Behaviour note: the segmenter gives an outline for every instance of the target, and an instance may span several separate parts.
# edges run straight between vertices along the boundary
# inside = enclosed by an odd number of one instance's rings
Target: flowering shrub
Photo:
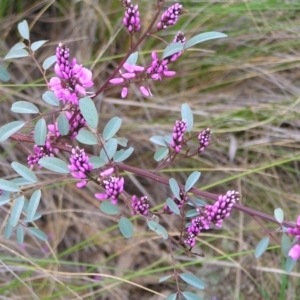
[[[157,136],[149,137],[151,142],[159,147],[153,157],[158,163],[157,169],[153,172],[136,168],[124,163],[134,151],[133,147],[120,149],[123,145],[116,136],[122,124],[122,119],[115,115],[102,129],[98,127],[98,113],[93,99],[107,88],[115,86],[119,87],[122,99],[127,97],[129,87],[134,84],[138,86],[142,96],[151,97],[152,93],[148,83],[153,82],[157,84],[177,74],[168,66],[184,55],[184,51],[206,40],[226,37],[224,33],[214,32],[202,33],[188,39],[183,32],[179,31],[160,57],[154,50],[146,66],[137,65],[138,55],[136,50],[150,34],[157,34],[175,24],[181,15],[187,12],[181,4],[177,3],[162,11],[163,1],[157,1],[157,12],[151,24],[134,44],[132,37],[142,32],[138,5],[132,4],[130,0],[120,0],[124,8],[123,25],[127,28],[131,43],[130,49],[118,66],[102,86],[94,87],[93,75],[91,71],[77,62],[76,58],[70,59],[70,50],[67,45],[57,44],[55,55],[45,60],[42,65],[44,78],[48,87],[41,99],[52,107],[51,114],[42,114],[37,106],[30,102],[22,101],[15,102],[11,108],[13,112],[24,114],[39,114],[37,118],[32,119],[33,132],[22,131],[29,122],[16,121],[3,125],[0,129],[0,143],[10,139],[24,143],[33,144],[32,151],[27,157],[28,167],[13,161],[11,165],[14,171],[21,176],[22,181],[16,182],[12,180],[0,179],[0,204],[2,208],[8,206],[4,237],[9,238],[16,229],[18,243],[23,244],[25,234],[31,234],[45,242],[48,235],[30,224],[42,217],[37,211],[42,194],[37,172],[38,168],[45,168],[61,175],[61,180],[73,179],[79,189],[94,184],[100,191],[93,196],[100,201],[100,210],[105,213],[119,216],[119,229],[125,238],[131,238],[134,234],[134,227],[130,218],[133,214],[146,222],[150,230],[154,231],[164,239],[176,243],[189,254],[193,254],[193,249],[197,244],[197,238],[202,232],[214,227],[222,228],[223,223],[230,215],[233,208],[249,215],[275,222],[278,226],[278,232],[285,236],[289,235],[295,237],[293,242],[285,238],[281,246],[286,254],[286,269],[289,273],[300,256],[300,215],[295,224],[283,220],[283,210],[276,209],[273,217],[239,204],[242,195],[236,190],[224,191],[221,195],[205,192],[193,186],[199,181],[201,173],[197,171],[191,173],[185,183],[179,183],[173,178],[168,180],[156,173],[179,159],[200,155],[209,147],[212,133],[209,128],[194,131],[192,109],[184,102],[181,108],[181,116],[175,123],[168,136]],[[152,208],[148,197],[152,195],[131,195],[126,189],[126,180],[119,174],[124,170],[169,186],[174,197],[166,199],[162,210]],[[18,25],[19,33],[27,43],[18,43],[10,50],[4,59],[14,59],[29,56],[34,58],[34,53],[44,45],[45,41],[32,42],[27,22],[23,21]],[[174,277],[177,283],[174,293],[168,296],[168,300],[183,296],[187,299],[200,299],[197,295],[180,289],[179,279],[196,288],[204,289],[205,283],[193,274],[185,273],[180,274],[175,271],[170,276]],[[162,214],[174,215],[183,222],[179,240],[172,239],[166,228],[158,222],[157,216]],[[266,231],[267,236],[259,242],[254,255],[258,258],[268,248],[270,232]],[[88,145],[98,145],[99,156],[94,156],[86,150]],[[55,76],[48,79],[46,73],[54,64]],[[189,142],[194,139],[198,141],[197,149],[190,150]],[[27,189],[27,185],[36,186],[32,191]],[[208,203],[197,197],[206,198]],[[120,202],[125,205],[121,210]],[[79,147],[77,141],[84,145]]]

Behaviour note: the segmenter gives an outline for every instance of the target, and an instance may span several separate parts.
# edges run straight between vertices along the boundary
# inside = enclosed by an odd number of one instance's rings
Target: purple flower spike
[[[131,0],[121,0],[122,4],[123,3],[125,10],[123,21],[124,26],[126,26],[129,32],[132,34],[139,31],[141,27],[140,22],[138,7],[138,5],[135,5],[131,4]]]
[[[296,236],[299,241],[300,239],[300,215],[297,217],[296,226],[295,228],[288,228],[287,231],[289,234],[294,235]]]
[[[177,3],[171,6],[162,14],[160,22],[157,25],[157,29],[160,30],[165,29],[168,27],[176,24],[180,15],[184,12],[183,6],[181,4]]]
[[[293,245],[291,249],[289,251],[288,256],[289,256],[294,260],[298,260],[300,256],[300,245],[298,244],[294,244],[296,245]]]
[[[46,145],[39,146],[41,145],[34,145],[33,148],[34,150],[34,154],[30,154],[27,158],[27,162],[32,169],[34,165],[38,163],[39,160],[43,157],[53,157],[57,154],[59,150],[56,148],[52,148],[49,138],[47,137],[45,144]],[[40,164],[39,167],[40,168],[41,168]]]
[[[176,120],[175,125],[173,129],[173,133],[172,138],[171,145],[174,149],[176,153],[179,153],[182,147],[183,141],[184,143],[184,139],[183,137],[185,132],[187,128],[187,124],[186,121],[182,120],[183,121]]]
[[[179,31],[176,35],[174,39],[173,38],[173,43],[180,43],[184,44],[186,40],[186,39],[183,32]],[[181,55],[183,52],[184,51],[180,51],[170,56],[165,58],[168,62],[168,63],[176,61]]]
[[[147,197],[145,196],[141,197],[139,201],[135,195],[133,196],[132,197],[132,203],[131,205],[133,209],[133,214],[147,215],[148,213],[149,205],[149,201]]]
[[[78,145],[77,147],[72,149],[72,153],[70,159],[71,165],[68,166],[72,176],[77,179],[85,179],[89,176],[90,172],[93,168],[92,164],[90,163],[89,162],[89,158],[85,153],[84,149],[79,149]],[[76,186],[79,188],[83,187],[87,184],[86,180],[81,180]]]
[[[201,153],[204,151],[209,144],[211,137],[212,134],[209,128],[206,128],[200,132],[198,136],[198,140],[200,145],[198,149],[198,152]]]
[[[122,192],[124,188],[124,178],[122,177],[117,177],[111,176],[109,179],[105,180],[103,180],[103,184],[106,191],[106,193],[105,194],[101,193],[95,194],[95,197],[100,200],[107,199],[111,198],[112,205],[117,203],[117,198]]]

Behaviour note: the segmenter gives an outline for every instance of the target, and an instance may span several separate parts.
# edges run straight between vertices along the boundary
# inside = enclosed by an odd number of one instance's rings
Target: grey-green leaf
[[[41,41],[37,41],[31,44],[31,49],[33,52],[37,50],[45,44],[48,40],[39,40]]]
[[[154,221],[148,220],[147,221],[148,227],[151,228],[149,229],[154,231],[159,235],[161,235],[164,239],[168,239],[168,234],[164,227],[162,226],[158,223]]]
[[[0,142],[4,142],[7,139],[12,135],[22,128],[25,124],[25,122],[21,121],[15,121],[8,123],[4,125],[0,128]]]
[[[0,189],[4,190],[5,191],[12,192],[16,192],[20,191],[20,189],[18,185],[10,181],[4,180],[5,179],[0,179]]]
[[[188,41],[185,43],[184,48],[185,49],[187,49],[195,45],[203,42],[209,40],[218,38],[222,38],[227,37],[227,35],[223,33],[217,32],[206,32],[197,35],[193,37]]]
[[[175,42],[177,43],[172,43],[166,47],[163,53],[163,57],[162,57],[163,59],[170,56],[183,50],[184,48],[184,44],[179,42]]]
[[[285,234],[283,234],[281,240],[281,247],[282,253],[286,258],[288,257],[288,253],[291,248],[292,244],[289,237]]]
[[[162,277],[159,279],[159,283],[163,282],[167,280],[173,276],[174,275],[170,275]]]
[[[174,293],[170,295],[164,300],[176,300],[177,298],[177,293]]]
[[[19,23],[18,26],[18,30],[20,34],[24,39],[29,40],[29,28],[28,24],[26,20],[23,20],[25,21]]]
[[[200,214],[196,209],[194,209],[187,211],[186,216],[186,217],[191,218],[196,216]]]
[[[137,51],[132,53],[131,54],[128,58],[127,57],[126,63],[130,65],[135,65],[138,59],[138,53]]]
[[[169,149],[165,147],[162,147],[160,148],[156,151],[154,155],[154,159],[158,162],[162,160],[168,155],[169,151]]]
[[[186,204],[193,206],[195,206],[194,203],[198,206],[204,206],[208,204],[203,200],[199,199],[192,199],[192,201],[190,201]]]
[[[282,209],[280,208],[276,208],[274,212],[274,216],[278,223],[282,223],[284,219],[284,213]]]
[[[38,181],[36,176],[32,170],[27,167],[26,167],[21,164],[17,162],[12,162],[11,165],[14,170],[22,177],[27,180],[33,183],[36,183]]]
[[[93,166],[93,169],[96,169],[101,167],[105,165],[106,163],[107,162],[103,159],[97,156],[92,156],[90,157],[89,158],[89,164],[90,162]]]
[[[54,106],[59,106],[60,104],[59,100],[58,100],[53,91],[47,91],[42,95],[42,99],[47,103]]]
[[[70,171],[68,168],[68,165],[63,161],[60,159],[53,157],[44,157],[39,160],[39,164],[49,170],[59,173],[63,174],[67,174],[71,172]]]
[[[255,257],[258,258],[265,252],[269,244],[269,237],[263,237],[265,238],[261,239],[259,243],[257,244],[254,254]]]
[[[98,114],[94,103],[92,99],[88,97],[85,97],[79,100],[79,107],[82,114],[88,125],[93,128],[96,129],[98,124]]]
[[[24,229],[22,225],[20,225],[22,224],[18,225],[17,230],[17,240],[18,244],[21,244],[19,245],[23,244],[24,240]]]
[[[291,272],[297,263],[297,261],[292,259],[293,258],[289,257],[286,259],[285,270],[288,274],[289,273]]]
[[[59,133],[63,136],[67,135],[69,132],[69,121],[65,114],[60,114],[57,120],[58,125],[58,129]]]
[[[133,227],[131,222],[128,218],[122,217],[119,221],[118,226],[119,224],[119,228],[122,234],[125,238],[130,238],[132,237],[134,232],[133,231]]]
[[[20,218],[21,213],[23,208],[25,198],[23,197],[25,196],[19,196],[15,201],[13,207],[11,211],[11,218],[10,216],[11,222],[11,224],[14,228],[17,225]]]
[[[183,120],[187,122],[187,131],[190,133],[193,127],[193,114],[191,109],[187,103],[183,103],[181,107],[181,115]]]
[[[57,58],[56,59],[56,55],[52,55],[54,56],[51,56],[45,59],[42,65],[43,69],[46,70],[50,67],[55,63]]]
[[[27,46],[22,42],[18,42],[20,43],[16,43],[10,50],[11,51],[12,50],[16,50],[23,49]]]
[[[109,120],[105,127],[103,131],[103,139],[106,141],[113,137],[118,131],[120,128],[122,123],[122,119],[118,117],[114,117],[110,120]]]
[[[115,155],[118,145],[118,143],[116,139],[113,138],[106,142],[103,149],[101,149],[100,156],[101,158],[105,160],[110,159]]]
[[[158,145],[165,147],[167,146],[166,142],[163,136],[152,136],[150,139],[151,142]]]
[[[179,200],[180,198],[180,189],[178,184],[175,179],[171,178],[169,180],[169,185],[175,197]]]
[[[42,146],[45,144],[47,135],[47,128],[45,120],[42,118],[36,123],[34,131],[34,140],[36,144]]]
[[[179,274],[180,278],[188,284],[200,289],[204,289],[205,287],[205,283],[200,279],[196,276],[192,274],[188,273],[183,273]]]
[[[40,202],[41,196],[41,192],[40,190],[36,190],[32,195],[29,202],[27,210],[27,222],[32,222],[36,213],[36,211]]]
[[[188,291],[184,291],[183,293],[182,291],[182,294],[186,300],[202,300],[202,298],[197,295],[193,293]]]
[[[29,102],[25,101],[16,101],[18,102],[14,102],[11,108],[12,111],[16,113],[31,114],[35,114],[39,113],[39,110],[37,106]]]
[[[123,147],[127,147],[128,139],[124,138],[119,138],[115,137],[115,138],[118,142],[119,145]]]
[[[76,138],[79,142],[88,145],[95,145],[99,143],[95,135],[91,132],[90,131],[83,128],[79,131],[79,132]]]
[[[47,239],[47,235],[40,230],[34,227],[28,227],[29,232],[33,234],[34,236],[43,241],[47,241],[48,237]]]
[[[4,60],[16,58],[26,57],[30,55],[29,54],[27,50],[23,49],[16,49],[14,50],[10,50],[6,55],[4,58]]]
[[[4,82],[5,82],[9,81],[10,77],[10,75],[7,71],[3,66],[0,66],[0,80]]]
[[[185,185],[185,192],[187,192],[193,187],[195,183],[199,180],[201,173],[197,171],[194,171],[188,178]]]
[[[117,215],[119,212],[119,210],[117,206],[112,204],[112,203],[107,201],[103,201],[100,205],[100,210],[105,213],[109,215]]]
[[[11,198],[10,200],[10,192],[2,190],[2,195],[0,197],[0,206],[4,205],[9,202],[10,202]]]
[[[13,230],[13,226],[11,224],[10,219],[8,219],[7,223],[4,229],[4,233],[3,234],[6,239],[9,239],[11,235]]]
[[[131,147],[125,150],[122,149],[118,151],[117,150],[114,156],[113,155],[113,160],[116,162],[121,162],[125,160],[133,153],[134,149],[135,148]]]
[[[177,205],[174,201],[173,199],[169,198],[166,201],[166,203],[171,211],[178,215],[180,215],[180,211]]]

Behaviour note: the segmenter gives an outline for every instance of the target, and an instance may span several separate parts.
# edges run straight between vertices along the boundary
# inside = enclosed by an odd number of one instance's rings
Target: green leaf
[[[286,234],[283,234],[281,240],[281,246],[282,254],[287,258],[288,256],[289,258],[288,253],[291,248],[292,244],[289,238]]]
[[[162,59],[163,59],[172,55],[181,51],[183,51],[184,47],[184,44],[179,42],[175,42],[177,43],[172,43],[168,45],[165,49],[163,53],[163,55]]]
[[[138,53],[137,51],[132,53],[131,53],[129,57],[127,58],[126,63],[130,65],[135,65],[138,59]]]
[[[47,241],[48,237],[47,239],[47,235],[40,230],[34,227],[28,227],[29,232],[39,239],[43,241]]]
[[[11,236],[13,230],[13,226],[11,224],[10,219],[8,219],[7,223],[4,229],[4,233],[3,234],[6,239],[9,239]]]
[[[25,198],[23,197],[25,196],[19,196],[15,201],[13,207],[11,211],[11,218],[10,216],[11,221],[10,221],[12,226],[15,227],[17,225],[20,218],[24,203]]]
[[[93,166],[93,169],[96,169],[101,167],[105,165],[106,163],[106,161],[105,161],[101,158],[97,156],[93,156],[89,157],[89,164],[90,162]]]
[[[111,159],[115,154],[118,146],[117,140],[113,138],[111,139],[105,143],[104,147],[101,149],[100,156],[103,159],[107,161],[107,159]]]
[[[159,162],[160,161],[165,158],[168,154],[169,153],[169,149],[165,147],[162,147],[160,148],[155,152],[154,157],[155,161]]]
[[[42,65],[43,69],[46,70],[53,65],[56,61],[57,60],[56,55],[52,55],[54,56],[51,56],[45,59]]]
[[[60,104],[60,102],[55,95],[53,91],[47,91],[42,95],[42,99],[47,103],[54,106],[59,106]]]
[[[174,275],[167,275],[169,276],[165,276],[159,279],[159,283],[163,282],[167,280],[173,276]]]
[[[185,50],[195,45],[203,42],[209,40],[214,39],[227,37],[227,35],[223,33],[217,32],[206,32],[197,35],[193,37],[188,41],[184,44],[184,50]]]
[[[4,180],[5,179],[0,179],[0,189],[5,190],[3,191],[14,192],[19,192],[20,190],[19,186],[16,184],[10,181]]]
[[[174,293],[170,295],[164,300],[176,300],[177,298],[177,293]]]
[[[178,184],[175,179],[171,178],[169,180],[169,185],[175,197],[179,200],[180,200],[180,189]]]
[[[100,210],[105,213],[109,215],[115,215],[119,214],[119,210],[118,207],[110,202],[106,201],[103,201],[100,205]]]
[[[191,218],[199,215],[200,213],[195,209],[193,209],[186,212],[186,217]]]
[[[26,57],[30,55],[29,54],[27,50],[23,49],[16,49],[14,50],[10,50],[6,55],[4,58],[4,60],[16,58]]]
[[[135,148],[131,147],[125,150],[122,149],[118,151],[116,151],[115,155],[113,157],[114,162],[121,162],[125,160],[133,153],[134,149]]]
[[[84,97],[79,100],[79,107],[82,114],[88,125],[93,128],[96,129],[98,124],[98,114],[94,103],[92,99],[88,97]]]
[[[159,235],[161,235],[164,239],[168,239],[168,234],[165,228],[156,222],[155,221],[151,221],[147,220],[147,223],[150,230],[154,231]]]
[[[103,131],[103,139],[106,141],[113,137],[118,131],[120,128],[122,123],[122,119],[118,117],[113,117],[106,125]]]
[[[133,227],[131,222],[128,218],[122,217],[119,221],[118,226],[119,224],[119,228],[122,234],[125,238],[130,238],[132,237],[134,232],[133,231]]]
[[[177,205],[174,201],[173,199],[169,198],[167,198],[166,203],[171,211],[178,215],[180,215],[180,211]]]
[[[4,142],[7,139],[12,135],[22,128],[25,124],[25,122],[21,121],[15,121],[8,123],[4,125],[0,128],[0,142]]]
[[[5,82],[9,81],[10,77],[10,75],[4,67],[0,66],[0,80],[4,82]]]
[[[201,173],[197,171],[194,171],[188,178],[185,185],[185,192],[187,192],[193,187],[195,183],[199,180]]]
[[[32,195],[29,202],[27,210],[27,222],[32,222],[36,213],[36,211],[40,202],[41,195],[41,191],[40,190],[36,190]]]
[[[48,40],[39,40],[41,41],[37,41],[31,44],[31,49],[33,52],[37,50],[45,44]]]
[[[182,273],[178,275],[180,276],[180,278],[184,281],[190,285],[200,289],[204,289],[205,287],[205,283],[200,279],[196,276],[192,274],[188,273]]]
[[[47,134],[47,128],[45,120],[42,118],[36,123],[34,131],[34,140],[37,145],[41,146],[45,145]]]
[[[25,235],[23,226],[20,224],[19,226],[18,224],[17,231],[17,240],[18,244],[23,244],[24,240],[24,235]]]
[[[282,223],[284,219],[284,213],[282,209],[280,208],[276,208],[274,211],[274,216],[278,223]]]
[[[187,122],[187,131],[190,133],[193,127],[193,114],[191,109],[188,104],[184,103],[181,107],[181,115],[183,120]]]
[[[261,239],[259,243],[257,244],[254,254],[255,257],[258,258],[265,252],[269,244],[269,237],[263,237],[265,238]]]
[[[182,291],[182,294],[185,298],[187,300],[202,300],[202,298],[193,293],[188,291],[184,291],[183,293]]]
[[[19,23],[18,26],[18,30],[20,34],[24,39],[29,40],[29,29],[28,24],[26,20],[23,20],[25,21]]]
[[[16,113],[32,114],[36,114],[40,112],[39,111],[38,107],[31,103],[26,101],[18,101],[12,104],[11,110]]]
[[[83,128],[79,131],[79,132],[76,138],[80,143],[88,145],[95,145],[99,143],[95,135],[91,132]]]
[[[39,160],[39,164],[43,167],[49,170],[59,173],[63,174],[67,174],[71,172],[70,171],[68,168],[68,165],[63,161],[60,159],[53,157],[44,157]]]
[[[152,136],[150,139],[151,142],[158,145],[165,147],[167,146],[166,142],[163,136]]]
[[[11,165],[14,170],[22,177],[30,182],[35,183],[38,181],[36,176],[32,170],[27,167],[26,167],[21,164],[17,162],[12,162]]]
[[[69,121],[65,114],[60,114],[57,121],[58,125],[58,129],[59,133],[63,136],[67,135],[69,132]]]

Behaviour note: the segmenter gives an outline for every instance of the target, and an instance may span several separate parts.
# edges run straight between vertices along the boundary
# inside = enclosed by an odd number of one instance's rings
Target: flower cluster
[[[173,43],[180,43],[184,44],[186,40],[184,33],[180,31],[178,31],[178,32],[175,36],[173,40]],[[168,63],[176,61],[181,55],[183,52],[184,51],[180,51],[170,56],[165,58],[168,62]]]
[[[122,177],[116,177],[112,176],[107,179],[103,180],[103,185],[106,191],[106,193],[99,193],[95,194],[95,197],[98,199],[102,200],[111,198],[111,200],[112,204],[116,204],[118,196],[121,194],[124,188],[124,178]]]
[[[40,159],[44,157],[53,157],[57,154],[59,150],[57,148],[53,148],[51,145],[49,138],[47,137],[46,141],[44,145],[35,145],[33,146],[34,154],[30,154],[27,158],[27,161],[30,167],[33,168],[35,164],[37,164]],[[42,167],[40,166],[39,166],[40,168]]]
[[[52,77],[49,82],[49,86],[53,91],[58,99],[60,99],[64,104],[67,103],[78,105],[79,98],[86,95],[86,88],[93,86],[92,75],[91,71],[85,68],[78,64],[76,58],[69,62],[69,48],[68,48],[60,43],[56,50],[56,63],[54,69],[55,72],[58,77]]]
[[[224,219],[229,217],[231,209],[236,202],[239,201],[239,193],[233,190],[228,192],[224,195],[220,195],[218,199],[214,205],[207,205],[199,209],[200,215],[192,219],[190,226],[187,229],[187,236],[184,243],[188,245],[192,248],[195,245],[196,241],[195,239],[197,235],[199,235],[202,230],[209,230],[211,223],[215,224],[217,227],[221,227]]]
[[[157,28],[158,30],[165,29],[168,27],[176,24],[180,15],[184,12],[183,6],[181,4],[177,3],[171,6],[162,14],[160,22],[157,24]]]
[[[149,201],[147,197],[148,196],[144,196],[139,199],[134,195],[133,194],[131,205],[133,209],[133,214],[147,215],[148,214],[148,210],[150,205],[149,206]]]
[[[287,231],[290,234],[295,236],[296,238],[297,243],[293,245],[289,251],[288,255],[294,260],[298,260],[300,257],[300,243],[299,245],[300,239],[300,215],[299,215],[296,222],[296,227],[294,228],[288,228]]]
[[[82,181],[79,182],[75,185],[79,188],[80,188],[84,187],[87,183],[86,177],[87,178],[88,177],[90,173],[93,168],[93,164],[89,163],[89,158],[85,153],[84,149],[79,149],[78,145],[77,147],[72,149],[72,153],[70,159],[70,163],[71,163],[68,167],[71,172],[71,174],[74,178],[79,179]],[[86,180],[82,180],[80,179],[85,179]]]
[[[212,134],[209,128],[206,128],[199,133],[198,137],[199,145],[198,152],[201,153],[204,151],[209,144],[211,138],[211,134]]]
[[[187,203],[188,198],[186,194],[181,191],[180,190],[180,194],[179,192],[180,199],[177,199],[174,195],[173,199],[174,201],[177,205],[178,209],[181,209],[183,206],[186,201]],[[167,214],[174,214],[170,209],[168,205],[164,205],[164,213]]]
[[[182,120],[183,121],[177,120],[176,119],[175,124],[173,130],[171,145],[174,149],[176,153],[179,153],[182,147],[183,141],[184,143],[184,139],[183,137],[185,132],[187,128],[187,124],[186,121]]]
[[[123,3],[125,10],[124,18],[123,19],[123,23],[127,28],[130,33],[138,32],[139,31],[141,27],[140,22],[138,7],[138,5],[135,5],[131,4],[131,0],[121,0],[122,4]]]

